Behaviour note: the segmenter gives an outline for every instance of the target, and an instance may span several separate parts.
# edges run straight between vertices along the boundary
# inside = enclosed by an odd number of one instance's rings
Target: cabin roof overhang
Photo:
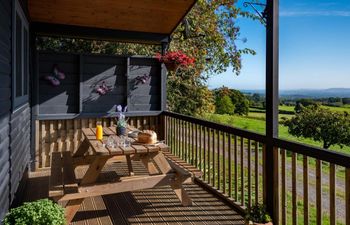
[[[153,43],[167,42],[167,39],[180,23],[196,2],[196,0],[133,0],[127,1],[105,0],[57,0],[53,1],[41,0],[29,0],[29,13],[31,21],[33,24],[33,31],[38,34],[46,35],[69,36],[87,38],[96,38],[121,40],[138,42]]]

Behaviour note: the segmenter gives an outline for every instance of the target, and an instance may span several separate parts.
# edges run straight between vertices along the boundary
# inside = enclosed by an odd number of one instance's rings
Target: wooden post
[[[345,180],[345,209],[346,207],[345,213],[346,211],[345,223],[346,225],[350,225],[350,168],[346,168],[346,170],[345,175],[346,173]]]
[[[271,215],[275,225],[279,225],[279,199],[278,156],[274,152],[279,150],[274,147],[273,141],[278,135],[278,107],[279,103],[278,84],[278,52],[279,38],[278,33],[279,25],[278,21],[279,17],[279,0],[267,0],[265,15],[266,15],[266,146],[264,158],[266,161],[264,162],[265,178],[265,186],[266,206],[268,211]]]
[[[159,115],[160,120],[159,118],[158,122],[159,120],[158,128],[159,126],[159,131],[160,131],[158,135],[159,135],[158,139],[163,140],[165,140],[166,129],[165,122],[165,115],[161,114],[162,115]]]

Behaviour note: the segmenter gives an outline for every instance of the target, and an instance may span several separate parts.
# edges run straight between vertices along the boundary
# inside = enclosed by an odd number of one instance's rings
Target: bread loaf
[[[154,131],[150,130],[143,130],[145,131],[141,131],[138,135],[138,142],[146,144],[153,144],[157,143],[157,135]]]

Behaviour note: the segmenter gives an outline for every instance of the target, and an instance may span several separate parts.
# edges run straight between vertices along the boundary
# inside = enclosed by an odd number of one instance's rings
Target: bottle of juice
[[[102,141],[103,137],[103,128],[101,122],[97,122],[96,129],[96,139]]]

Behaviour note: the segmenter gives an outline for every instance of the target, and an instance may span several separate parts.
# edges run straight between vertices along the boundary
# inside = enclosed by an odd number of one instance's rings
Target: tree
[[[252,101],[257,102],[257,103],[261,101],[262,99],[263,98],[259,95],[261,94],[255,93],[251,96]]]
[[[236,0],[199,0],[183,21],[176,29],[172,35],[169,50],[173,51],[180,50],[195,59],[195,66],[187,70],[179,69],[178,71],[169,73],[167,84],[168,85],[167,92],[168,99],[167,104],[168,110],[191,115],[199,115],[205,112],[212,112],[214,109],[214,99],[211,92],[207,87],[206,82],[210,75],[224,72],[228,67],[232,67],[234,73],[238,75],[241,69],[241,56],[245,54],[255,54],[254,51],[248,48],[238,48],[236,44],[240,39],[240,30],[236,23],[236,18],[243,17],[257,19],[257,17],[247,12],[245,12],[236,6]],[[96,41],[76,39],[39,37],[37,41],[40,50],[49,50],[79,53],[95,53],[125,55],[140,55],[153,56],[161,50],[159,46],[128,43],[119,43],[103,41]]]
[[[234,113],[240,115],[247,115],[249,111],[249,101],[246,96],[239,91],[238,90],[230,89],[224,86],[223,87],[215,89],[213,91],[216,100],[215,102],[216,108],[221,107],[222,102],[221,101],[222,97],[228,96],[230,99],[234,107],[234,112],[233,110],[232,114]],[[217,109],[216,112],[220,114]]]
[[[300,99],[296,101],[296,105],[294,110],[295,110],[296,113],[299,113],[302,109],[304,107],[312,105],[317,105],[317,104],[314,100],[310,99]]]
[[[337,145],[341,146],[346,145],[350,146],[350,117],[348,114],[344,113],[335,112],[328,109],[324,109],[317,105],[309,105],[311,106],[302,107],[299,113],[295,116],[290,119],[285,119],[283,122],[284,125],[288,127],[288,132],[297,137],[310,138],[314,140],[323,142],[323,148],[327,149],[333,145]]]
[[[264,108],[263,106],[264,96],[259,95],[261,94],[255,93],[251,95],[248,95],[246,96],[249,101],[249,105],[254,108]]]
[[[220,98],[217,98],[216,105],[216,113],[221,114],[226,114],[233,115],[234,113],[235,107],[231,100],[229,96],[226,95]]]
[[[207,86],[194,77],[190,73],[186,73],[181,76],[169,76],[167,80],[167,109],[171,111],[187,115],[201,115],[205,113],[215,113],[214,96]]]
[[[350,104],[350,98],[342,98],[342,103],[345,104]]]
[[[231,92],[230,96],[231,100],[235,107],[235,111],[234,112],[239,115],[248,115],[249,111],[249,101],[246,97],[246,96],[241,93],[240,91],[236,90],[231,90]]]

